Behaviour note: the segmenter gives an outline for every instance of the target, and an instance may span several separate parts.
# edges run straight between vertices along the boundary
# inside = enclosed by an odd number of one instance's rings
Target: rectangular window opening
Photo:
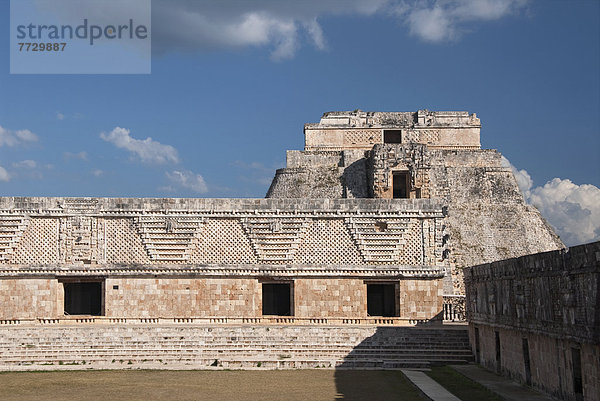
[[[408,198],[409,196],[408,173],[403,172],[401,173],[393,173],[392,177],[393,191],[393,198],[396,199]]]
[[[291,304],[292,292],[291,283],[262,283],[262,315],[288,316],[292,316]]]
[[[373,316],[392,317],[397,316],[396,303],[396,285],[392,283],[390,284],[367,284],[367,310],[368,316]]]
[[[581,354],[581,349],[573,347],[571,349],[572,358],[573,378],[573,387],[575,395],[583,395],[583,382],[582,377]],[[583,399],[583,397],[579,397],[576,399]]]
[[[495,341],[496,361],[496,368],[497,372],[501,372],[501,352],[500,335],[498,331],[495,331]]]
[[[384,143],[393,143],[395,144],[402,143],[402,139],[401,130],[384,130]]]
[[[479,328],[476,327],[474,330],[475,338],[475,347],[476,355],[475,353],[476,363],[480,363],[480,339]]]
[[[528,340],[527,338],[523,338],[522,341],[523,355],[524,361],[525,377],[526,383],[527,385],[531,385],[531,373],[530,358]]]
[[[102,282],[75,282],[71,283],[67,282],[63,284],[64,286],[64,311],[65,315],[89,315],[98,316],[102,315]]]

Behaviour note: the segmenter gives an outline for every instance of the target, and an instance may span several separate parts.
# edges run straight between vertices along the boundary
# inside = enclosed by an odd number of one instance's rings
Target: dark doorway
[[[102,312],[102,282],[85,282],[83,283],[64,283],[64,311],[66,315],[92,315],[99,316]]]
[[[384,130],[384,143],[401,143],[401,138],[402,138],[401,134],[401,130]]]
[[[583,400],[583,386],[582,375],[581,356],[581,352],[579,348],[572,347],[571,350],[572,357],[573,377],[573,389],[576,396],[576,400]]]
[[[393,173],[393,198],[397,199],[400,198],[408,198],[408,174],[405,172],[401,173]]]
[[[524,360],[525,376],[526,383],[527,385],[531,385],[531,374],[530,355],[529,350],[528,339],[523,337],[522,341],[523,355]]]
[[[475,327],[474,331],[475,337],[475,359],[476,363],[480,363],[480,339],[479,328]]]
[[[496,362],[496,370],[499,374],[501,371],[501,350],[500,335],[498,331],[495,331],[495,342]]]
[[[369,316],[377,316],[390,317],[397,316],[396,311],[396,296],[395,284],[367,284],[367,311]]]
[[[291,283],[262,283],[262,311],[263,315],[291,316]]]

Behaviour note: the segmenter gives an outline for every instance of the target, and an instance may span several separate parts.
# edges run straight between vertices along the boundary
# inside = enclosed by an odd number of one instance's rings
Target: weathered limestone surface
[[[393,181],[396,173],[404,173],[407,181],[406,198],[432,198],[442,204],[445,211],[442,251],[444,256],[442,263],[449,273],[445,281],[445,294],[464,294],[462,268],[492,261],[563,248],[563,244],[534,207],[525,204],[510,168],[503,166],[500,153],[494,150],[481,150],[479,141],[480,121],[475,115],[464,112],[432,112],[424,110],[416,113],[340,112],[325,113],[319,124],[305,124],[305,151],[288,151],[288,163],[286,168],[278,170],[267,194],[267,198],[393,198]],[[386,132],[397,134],[391,144],[385,139]],[[405,199],[393,199],[392,202],[401,202]]]
[[[0,256],[1,319],[19,321],[23,319],[59,319],[65,316],[65,284],[87,282],[102,283],[102,315],[111,318],[149,318],[166,317],[189,318],[256,318],[262,316],[262,283],[286,282],[293,293],[292,315],[301,318],[367,318],[367,282],[396,284],[396,318],[407,322],[438,319],[442,301],[441,282],[444,272],[441,248],[444,212],[439,203],[430,199],[407,199],[401,202],[382,199],[181,199],[61,198],[15,198],[0,198],[0,221],[5,222],[2,229],[3,252]],[[408,280],[406,288],[399,285],[401,280]],[[400,295],[400,291],[415,292]]]
[[[523,382],[527,381],[524,338],[528,344],[530,364],[529,372],[531,384],[560,399],[575,400],[574,371],[576,367],[572,357],[575,352],[580,355],[584,400],[600,400],[600,277],[600,241],[563,250],[537,254],[466,268],[465,275],[467,316],[470,324],[471,344],[481,363]],[[499,352],[496,346],[496,331],[500,342]]]
[[[389,327],[342,325],[253,324],[251,318],[243,324],[195,323],[190,319],[158,324],[153,319],[131,324],[122,319],[114,319],[115,323],[74,323],[69,325],[47,324],[0,326],[0,370],[143,369],[199,369],[206,370],[229,369],[323,369],[373,369],[426,368],[432,363],[463,363],[472,360],[465,326],[427,328],[421,327]]]

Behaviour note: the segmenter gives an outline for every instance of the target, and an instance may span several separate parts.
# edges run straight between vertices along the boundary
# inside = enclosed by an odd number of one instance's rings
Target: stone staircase
[[[422,368],[435,364],[465,363],[472,360],[466,327],[458,326],[447,328],[386,327],[281,326],[273,325],[250,326],[158,325],[121,325],[42,326],[0,327],[0,370],[111,369],[288,369],[309,368],[376,369]]]

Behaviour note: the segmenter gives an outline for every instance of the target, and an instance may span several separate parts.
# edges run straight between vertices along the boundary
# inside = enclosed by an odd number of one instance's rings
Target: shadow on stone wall
[[[344,359],[343,363],[336,367],[335,378],[338,399],[350,401],[359,400],[382,400],[397,399],[401,393],[414,390],[398,369],[407,368],[425,368],[434,364],[457,363],[466,363],[473,360],[469,344],[467,327],[462,325],[453,326],[449,325],[441,326],[438,320],[412,327],[378,327],[373,335],[360,342]]]
[[[369,198],[370,196],[368,189],[366,159],[359,159],[346,167],[342,175],[341,179],[344,190],[343,198]]]

